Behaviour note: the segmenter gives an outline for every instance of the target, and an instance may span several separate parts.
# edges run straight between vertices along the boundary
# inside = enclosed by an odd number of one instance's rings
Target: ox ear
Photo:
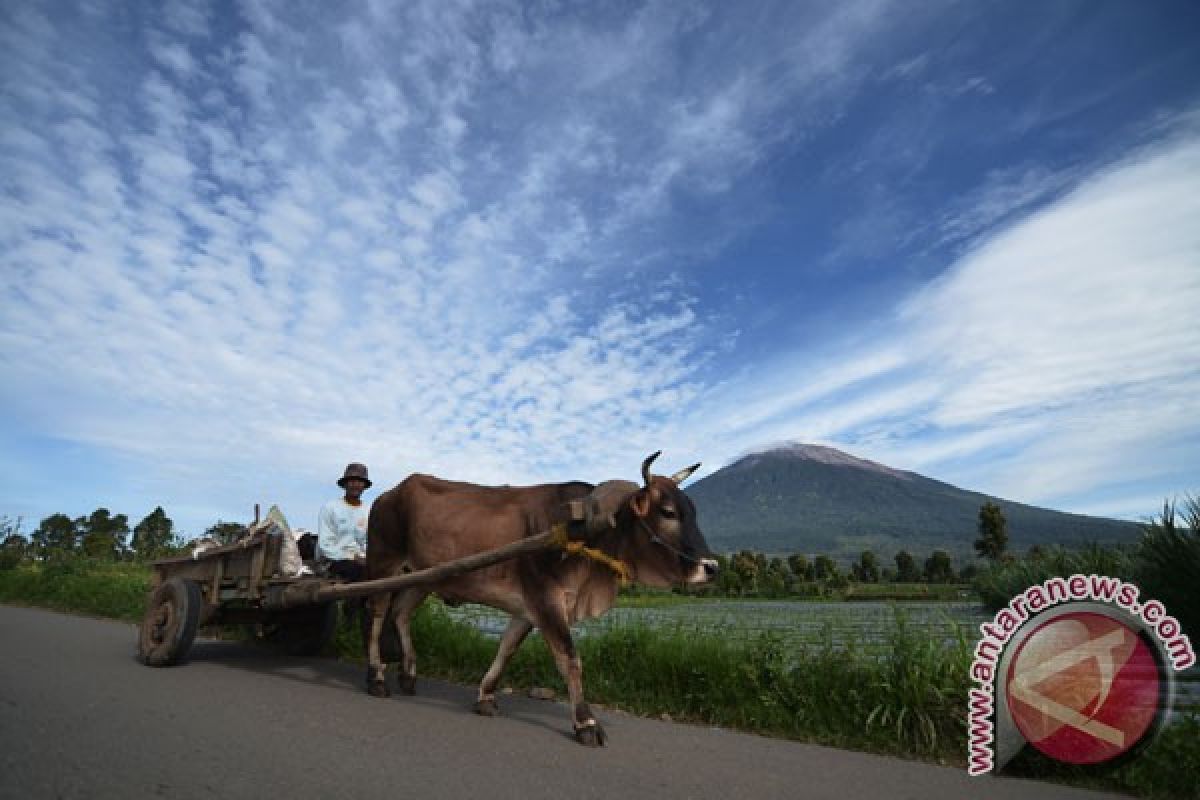
[[[650,508],[650,496],[649,491],[645,489],[641,489],[633,494],[629,499],[629,505],[634,514],[640,518],[644,518],[648,516]]]
[[[680,485],[690,477],[701,465],[699,462],[683,469],[673,475],[671,479],[677,486]]]

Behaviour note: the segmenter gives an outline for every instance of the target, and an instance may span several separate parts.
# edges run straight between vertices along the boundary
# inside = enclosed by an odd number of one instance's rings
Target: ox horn
[[[685,481],[702,465],[699,462],[683,469],[673,475],[671,479],[676,485],[680,485]]]
[[[642,464],[642,475],[645,487],[649,488],[651,481],[650,465],[661,455],[662,451],[659,450],[647,457]]]

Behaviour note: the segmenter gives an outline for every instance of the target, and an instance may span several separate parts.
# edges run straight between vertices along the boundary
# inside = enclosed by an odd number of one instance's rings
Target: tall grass
[[[977,575],[974,585],[985,607],[993,612],[1008,604],[1011,598],[1029,587],[1056,576],[1067,577],[1077,573],[1086,575],[1094,573],[1129,580],[1135,580],[1137,567],[1135,553],[1129,548],[1107,547],[1093,543],[1076,550],[1068,550],[1059,546],[1048,547],[1038,555],[1002,563],[983,570]]]
[[[1136,578],[1145,595],[1159,600],[1194,638],[1200,637],[1200,496],[1187,495],[1182,510],[1178,511],[1174,503],[1165,503],[1162,515],[1146,524],[1138,552]]]
[[[1095,573],[1134,582],[1141,589],[1143,599],[1158,599],[1181,624],[1185,633],[1200,635],[1200,541],[1200,497],[1187,495],[1181,510],[1172,502],[1165,503],[1161,516],[1144,524],[1142,537],[1136,545],[1112,547],[1091,544],[1076,550],[1052,547],[1035,556],[1011,560],[981,571],[973,583],[985,607],[994,611],[1006,605],[1013,596],[1051,577]]]
[[[139,564],[107,562],[79,557],[72,557],[44,565],[23,565],[0,572],[0,602],[30,605],[66,611],[75,611],[129,621],[138,621],[143,617],[150,578],[148,567]]]

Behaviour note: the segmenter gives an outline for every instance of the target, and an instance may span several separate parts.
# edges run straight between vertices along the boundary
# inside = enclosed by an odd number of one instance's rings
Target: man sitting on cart
[[[363,580],[365,569],[366,542],[369,507],[362,500],[362,493],[372,485],[366,465],[355,462],[347,465],[343,475],[336,483],[344,490],[344,496],[330,501],[323,506],[318,515],[318,546],[322,559],[328,562],[328,572],[330,576],[348,582]]]

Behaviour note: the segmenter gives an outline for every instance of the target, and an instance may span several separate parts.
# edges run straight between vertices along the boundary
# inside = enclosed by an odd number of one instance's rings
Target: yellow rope
[[[568,553],[585,557],[598,562],[610,568],[617,576],[622,586],[628,586],[630,582],[628,567],[621,561],[608,555],[597,549],[586,547],[583,542],[570,542],[562,548]]]
[[[551,544],[569,554],[574,555],[579,555],[605,565],[616,574],[621,585],[627,587],[630,583],[630,576],[628,567],[620,560],[612,557],[597,549],[587,547],[582,541],[569,541],[566,524],[560,523],[552,527]]]
[[[561,549],[565,547],[569,542],[566,524],[562,523],[553,525],[550,531],[552,535],[549,541],[550,546]]]

